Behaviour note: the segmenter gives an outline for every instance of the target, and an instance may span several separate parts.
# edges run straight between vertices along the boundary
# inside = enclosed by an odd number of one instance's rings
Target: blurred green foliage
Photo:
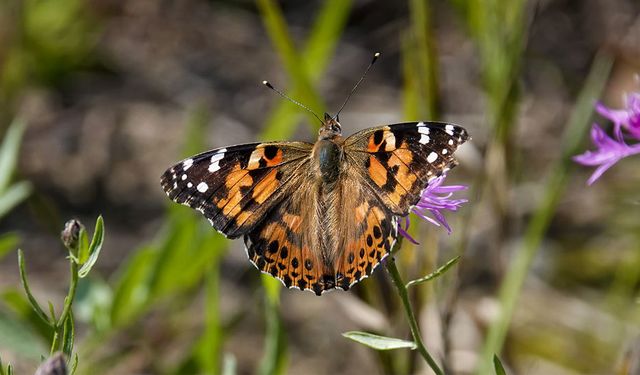
[[[201,329],[174,362],[166,363],[162,357],[152,371],[169,374],[195,373],[212,374],[235,374],[237,360],[225,350],[225,343],[234,333],[234,325],[243,315],[228,317],[221,313],[221,264],[229,243],[195,213],[168,202],[162,225],[153,239],[133,249],[111,277],[105,279],[91,270],[98,258],[104,237],[102,218],[98,218],[92,241],[81,235],[77,252],[70,252],[70,289],[59,317],[50,302],[46,308],[41,307],[29,289],[22,252],[18,261],[26,296],[16,288],[7,287],[0,295],[0,345],[27,359],[39,361],[44,353],[60,350],[79,365],[78,373],[105,373],[128,358],[131,347],[117,344],[121,334],[141,335],[140,324],[155,311],[167,312],[162,321],[169,326],[179,310],[202,297],[204,313]],[[481,78],[487,105],[482,126],[487,132],[488,145],[483,151],[484,168],[476,173],[472,196],[487,200],[504,228],[510,227],[505,202],[520,173],[521,148],[512,140],[519,123],[517,116],[520,100],[520,79],[527,39],[530,4],[521,0],[452,0],[448,3],[455,9],[478,53]],[[0,122],[12,117],[14,100],[30,85],[64,85],[68,76],[94,63],[92,53],[101,28],[83,0],[10,0],[0,3]],[[578,152],[591,116],[593,100],[601,93],[613,62],[601,53],[595,59],[565,131],[563,156],[550,169],[538,207],[525,225],[523,241],[506,270],[499,292],[500,315],[490,326],[477,373],[506,373],[497,355],[510,364],[512,352],[533,353],[543,358],[587,372],[595,361],[579,363],[567,357],[567,340],[541,329],[519,341],[517,336],[508,354],[502,351],[523,284],[553,218],[572,171],[569,157]],[[328,0],[321,3],[304,43],[297,47],[280,3],[274,0],[256,0],[256,9],[289,81],[277,87],[286,87],[287,94],[320,114],[327,109],[317,89],[343,35],[354,4],[351,0]],[[439,55],[434,31],[432,1],[408,0],[408,22],[402,24],[399,41],[402,75],[402,102],[406,119],[439,119],[440,108]],[[456,257],[433,272],[442,257],[436,236],[428,231],[420,247],[404,249],[398,256],[398,268],[410,279],[432,272],[403,286],[406,299],[390,298],[375,278],[360,287],[358,297],[393,321],[402,321],[402,303],[410,305],[415,316],[421,316],[427,305],[442,297],[446,281],[456,282],[453,272],[439,278],[460,259]],[[615,329],[623,332],[626,321],[638,321],[627,301],[637,297],[637,287],[640,276],[640,253],[634,247],[618,258],[603,262],[599,250],[586,249],[579,264],[570,256],[558,256],[559,273],[596,280],[612,277],[605,306],[622,321]],[[265,338],[258,372],[262,374],[287,374],[291,355],[287,342],[287,331],[281,316],[280,282],[263,275],[262,292],[257,295],[265,322]],[[0,218],[27,198],[33,187],[27,182],[12,183],[25,124],[17,120],[5,131],[0,152]],[[268,115],[259,139],[289,139],[305,114],[314,130],[318,120],[288,101],[280,100]],[[394,324],[387,332],[347,332],[344,336],[378,350],[419,347],[416,342],[388,337],[411,337],[409,327]],[[183,155],[192,155],[207,148],[203,141],[211,115],[204,106],[194,106],[186,126]],[[381,372],[414,373],[419,367],[420,355],[413,351],[376,352]],[[599,366],[613,368],[607,360],[616,356],[617,346],[605,344],[588,334],[580,333],[589,353],[606,353]],[[0,258],[16,248],[19,239],[15,233],[0,234]],[[469,220],[462,220],[456,231],[462,234],[463,253],[469,241]],[[88,333],[74,349],[76,320]],[[12,372],[0,363],[0,375]],[[637,222],[627,223],[627,230],[637,229]],[[103,348],[115,342],[107,354]]]
[[[0,39],[5,42],[0,44],[0,55],[6,58],[0,58],[0,103],[8,104],[25,86],[37,84],[51,85],[64,82],[68,74],[90,64],[89,57],[98,35],[98,25],[89,12],[83,0],[7,0],[0,3],[0,19],[4,25],[0,30]]]

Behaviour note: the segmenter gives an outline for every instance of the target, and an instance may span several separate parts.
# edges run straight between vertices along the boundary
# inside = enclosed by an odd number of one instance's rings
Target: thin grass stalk
[[[281,59],[286,72],[292,80],[292,86],[302,94],[301,96],[296,99],[304,103],[313,110],[320,113],[324,112],[325,106],[322,100],[317,93],[305,71],[303,62],[296,49],[292,38],[288,30],[287,25],[281,10],[276,1],[272,0],[257,0],[257,4],[264,24],[268,34],[278,54]],[[313,115],[308,114],[309,119],[313,123],[317,122]]]
[[[593,103],[602,90],[608,77],[612,62],[609,56],[602,53],[597,55],[568,123],[563,139],[566,146],[561,157],[552,169],[551,176],[546,184],[544,195],[526,230],[521,248],[516,252],[515,256],[501,285],[499,294],[500,310],[498,317],[491,323],[481,356],[481,362],[477,374],[491,374],[493,370],[492,357],[501,352],[523,284],[544,235],[556,210],[557,204],[563,194],[570,171],[573,166],[571,156],[579,153],[583,136],[586,132],[593,109]]]
[[[320,81],[334,53],[352,7],[352,0],[328,0],[323,3],[318,15],[311,29],[310,34],[300,54],[300,58],[303,62],[302,67],[308,75],[309,81],[314,84]],[[268,114],[262,133],[264,140],[287,139],[293,134],[296,128],[296,123],[302,115],[300,108],[286,100],[278,101],[277,107]],[[294,87],[286,92],[291,98],[301,98],[305,95],[300,90]],[[317,122],[312,122],[312,128],[317,130]]]

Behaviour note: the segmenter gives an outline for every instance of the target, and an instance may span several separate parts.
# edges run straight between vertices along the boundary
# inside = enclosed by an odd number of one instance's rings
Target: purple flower
[[[466,199],[450,199],[454,192],[466,189],[468,187],[461,185],[441,186],[447,176],[445,174],[433,179],[423,191],[419,202],[412,208],[411,212],[423,219],[437,226],[442,226],[447,229],[448,234],[452,231],[441,210],[455,211],[464,203],[469,201]],[[406,215],[398,224],[398,229],[399,233],[413,243],[418,244],[407,232],[410,224],[410,219]]]
[[[574,156],[573,160],[583,165],[590,166],[597,166],[597,168],[588,180],[588,185],[593,184],[608,169],[623,158],[636,154],[640,154],[640,142],[630,145],[625,142],[625,136],[640,141],[640,93],[629,93],[626,98],[626,107],[622,109],[611,109],[606,107],[600,103],[596,104],[596,111],[608,119],[613,122],[615,139],[607,135],[597,124],[593,124],[591,132],[591,137],[593,142],[597,149],[594,151],[588,151],[580,155]]]
[[[614,123],[614,133],[619,141],[622,141],[623,137],[622,129],[626,130],[633,138],[640,140],[640,93],[631,93],[626,96],[626,108],[617,110],[608,108],[600,103],[596,103],[596,111],[601,115]]]

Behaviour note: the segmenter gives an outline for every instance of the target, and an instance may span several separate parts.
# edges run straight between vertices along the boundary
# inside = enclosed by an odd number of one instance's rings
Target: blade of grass
[[[24,122],[20,120],[15,120],[9,127],[5,135],[0,148],[0,193],[4,193],[9,184],[12,175],[15,168],[22,137],[26,126]]]
[[[20,240],[17,234],[13,233],[6,233],[1,235],[0,236],[0,260],[9,252],[15,249],[18,244]]]
[[[579,153],[583,137],[589,126],[589,121],[593,112],[593,104],[605,85],[611,68],[612,62],[611,58],[601,52],[596,57],[586,81],[585,85],[580,93],[563,136],[565,146],[562,156],[553,167],[546,185],[543,197],[526,230],[521,248],[517,252],[500,287],[499,298],[501,308],[498,317],[491,323],[482,353],[478,374],[492,374],[492,360],[494,353],[500,353],[505,339],[522,286],[544,235],[555,212],[557,204],[563,193],[570,171],[574,165],[570,157]]]
[[[8,213],[12,209],[24,200],[31,194],[32,188],[30,182],[23,181],[14,184],[7,188],[0,196],[0,217],[2,217]]]
[[[294,92],[300,95],[295,98],[309,107],[316,112],[322,114],[325,110],[325,106],[322,100],[317,93],[308,77],[304,62],[296,50],[295,46],[287,27],[285,19],[279,6],[274,0],[257,0],[257,4],[261,14],[267,32],[279,56],[288,75],[292,81],[291,85],[294,89]],[[273,117],[274,125],[270,125],[267,129],[270,133],[276,131],[272,126],[278,128],[281,132],[287,124],[275,125],[280,119]],[[311,123],[317,123],[317,120],[310,114],[308,114]]]
[[[322,3],[322,7],[311,30],[310,34],[300,55],[305,70],[311,83],[316,83],[320,80],[334,53],[338,40],[342,33],[352,6],[352,0],[327,0]],[[267,117],[261,139],[271,140],[278,139],[288,139],[295,130],[295,124],[302,115],[299,107],[283,99]],[[303,94],[300,89],[296,87],[292,90],[288,90],[287,94],[293,98],[301,98]],[[311,124],[316,124],[315,118]]]
[[[435,44],[431,36],[431,24],[429,2],[424,0],[409,0],[409,12],[411,23],[410,34],[410,40],[411,48],[402,50],[410,55],[403,57],[411,61],[415,68],[415,74],[411,78],[417,82],[415,88],[420,98],[420,104],[417,115],[425,119],[435,119],[437,115],[438,84],[437,79],[437,61],[436,57]]]
[[[207,374],[217,374],[221,372],[222,368],[222,357],[223,331],[220,319],[220,257],[216,257],[212,263],[205,279],[205,300],[206,304],[205,317],[205,326],[203,335],[197,353],[201,370]]]
[[[265,292],[265,311],[267,330],[265,340],[265,344],[264,355],[261,361],[258,373],[264,375],[272,375],[285,374],[288,360],[286,338],[282,322],[279,311],[279,307],[281,284],[279,281],[268,275],[262,274],[261,277]]]

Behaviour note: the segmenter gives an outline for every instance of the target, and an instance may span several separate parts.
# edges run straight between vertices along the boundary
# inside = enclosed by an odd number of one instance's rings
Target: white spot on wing
[[[430,129],[425,126],[420,126],[418,127],[418,131],[420,134],[424,134],[426,135],[430,134]]]
[[[187,185],[188,188],[192,188],[193,186],[194,185],[190,182],[188,182]]]
[[[212,162],[209,167],[208,170],[212,173],[217,171],[220,170],[219,161],[220,160],[213,162]]]
[[[454,142],[451,138],[448,142],[449,145],[453,145],[454,143]]]
[[[386,143],[385,147],[385,151],[392,151],[396,149],[396,139],[394,134],[390,131],[385,131],[385,139]]]
[[[430,138],[429,136],[425,134],[421,134],[421,137],[419,141],[422,144],[428,144],[430,142]]]
[[[436,160],[438,156],[435,152],[431,152],[427,157],[427,162],[432,163]]]
[[[442,152],[443,155],[445,155],[449,152],[448,151],[447,149],[443,149]]]
[[[220,153],[219,151],[218,153],[216,153],[211,157],[211,161],[212,163],[223,159],[224,157],[224,152]]]
[[[445,132],[450,135],[453,135],[454,127],[451,125],[446,125],[445,128]]]
[[[187,175],[185,174],[184,173],[181,177],[181,178],[183,181],[187,179]]]
[[[211,159],[211,163],[209,166],[208,170],[212,173],[217,171],[221,169],[220,168],[219,162],[224,158],[225,153],[228,149],[224,148],[219,150],[214,154],[212,155]]]
[[[202,182],[197,185],[197,190],[202,193],[206,192],[208,189],[208,185],[204,182]]]
[[[188,159],[183,162],[183,170],[185,171],[189,169],[193,164],[193,159]]]

